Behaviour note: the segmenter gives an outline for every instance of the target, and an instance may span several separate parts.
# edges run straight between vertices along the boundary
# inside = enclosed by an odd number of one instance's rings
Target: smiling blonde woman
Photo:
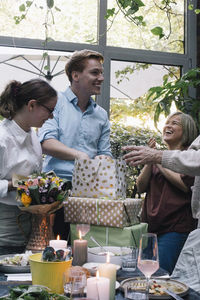
[[[140,175],[137,180],[137,188],[140,193],[146,192],[146,196],[142,213],[142,221],[148,223],[148,231],[158,234],[158,241],[160,266],[171,274],[173,270],[179,255],[189,233],[196,228],[196,221],[192,218],[191,203],[191,186],[193,186],[194,178],[190,176],[179,174],[164,168],[159,164],[152,165],[145,165]],[[163,140],[169,150],[186,150],[197,135],[197,131],[194,120],[188,115],[181,112],[177,112],[169,116],[163,129]],[[148,145],[152,148],[155,148],[155,142],[151,139]]]

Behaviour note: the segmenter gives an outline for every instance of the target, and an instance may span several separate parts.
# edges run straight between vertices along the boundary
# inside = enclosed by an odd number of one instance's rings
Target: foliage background
[[[160,134],[155,131],[147,129],[142,129],[138,127],[130,127],[132,126],[127,127],[120,125],[117,123],[113,122],[111,128],[111,147],[112,153],[114,158],[118,158],[122,156],[123,152],[121,148],[123,146],[135,144],[133,145],[146,145],[150,138],[154,137],[156,139],[157,147],[161,149],[166,148],[162,142],[162,138]],[[140,197],[140,194],[137,193],[136,184],[136,180],[143,166],[131,167],[127,165],[127,179],[126,177],[127,185],[127,198],[133,198]]]

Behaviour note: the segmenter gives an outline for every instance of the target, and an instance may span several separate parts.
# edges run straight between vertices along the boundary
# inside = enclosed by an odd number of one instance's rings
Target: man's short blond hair
[[[72,83],[72,72],[75,71],[81,72],[84,70],[85,66],[85,61],[88,59],[96,59],[102,63],[103,63],[104,59],[101,53],[97,52],[92,50],[84,49],[85,50],[75,51],[69,59],[67,63],[66,62],[65,71],[66,73],[70,82]]]

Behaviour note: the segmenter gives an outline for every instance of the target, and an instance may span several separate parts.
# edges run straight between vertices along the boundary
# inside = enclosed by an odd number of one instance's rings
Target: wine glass
[[[78,233],[81,232],[81,236],[84,237],[90,230],[90,216],[88,211],[86,211],[86,209],[82,208],[84,209],[80,209],[80,220],[83,222],[80,222],[80,223],[76,225],[76,229]]]
[[[142,234],[142,236],[140,240],[139,252],[138,257],[138,268],[145,276],[147,283],[147,299],[149,299],[149,284],[151,276],[151,275],[157,271],[159,267],[158,246],[157,239],[157,235],[152,233],[145,233],[147,234]]]
[[[90,230],[90,224],[77,224],[76,227],[76,229],[78,233],[81,232],[81,236],[84,237]]]

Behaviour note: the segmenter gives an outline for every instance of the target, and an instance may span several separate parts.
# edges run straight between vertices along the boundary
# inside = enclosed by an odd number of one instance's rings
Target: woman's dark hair
[[[0,114],[5,118],[9,119],[13,119],[18,110],[20,110],[23,106],[28,104],[29,101],[33,99],[41,103],[47,102],[51,98],[57,97],[57,93],[51,85],[47,82],[43,80],[39,79],[33,79],[23,83],[14,80],[10,82],[0,96]]]

